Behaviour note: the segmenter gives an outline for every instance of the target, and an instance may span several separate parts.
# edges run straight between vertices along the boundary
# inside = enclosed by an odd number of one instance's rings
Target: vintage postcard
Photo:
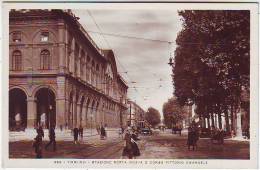
[[[131,2],[51,2],[7,1],[2,3],[3,29],[2,84],[2,154],[4,167],[98,168],[185,168],[189,169],[202,168],[226,169],[231,168],[257,168],[259,143],[258,129],[259,125],[258,86],[258,47],[258,2],[240,3],[215,3],[145,2],[141,3]]]

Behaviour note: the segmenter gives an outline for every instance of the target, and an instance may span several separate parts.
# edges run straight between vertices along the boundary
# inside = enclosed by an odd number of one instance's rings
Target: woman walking
[[[126,130],[125,137],[126,138],[124,138],[126,142],[125,145],[122,155],[123,157],[126,156],[130,159],[132,159],[136,157],[136,156],[140,156],[140,151],[138,147],[137,143],[135,139],[133,139],[134,135],[134,134],[131,133],[130,130]]]
[[[131,139],[131,135],[129,130],[126,130],[125,137],[124,136],[125,143],[125,147],[124,147],[122,155],[123,157],[126,156],[130,159],[132,159],[134,155],[133,152],[132,144]]]

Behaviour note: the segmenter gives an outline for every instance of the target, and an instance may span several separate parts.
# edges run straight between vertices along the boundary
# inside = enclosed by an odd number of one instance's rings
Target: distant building
[[[45,128],[52,126],[60,127],[61,126],[70,128],[77,127],[81,125],[86,128],[94,127],[101,124],[111,127],[118,127],[126,121],[126,113],[127,107],[126,102],[128,85],[118,73],[115,58],[112,50],[101,50],[90,37],[78,21],[78,18],[72,14],[70,10],[11,10],[9,14],[9,38],[9,69],[9,127],[12,131],[17,125],[15,121],[15,115],[20,114],[21,120],[20,126],[24,128],[32,128],[40,124],[42,115],[45,115],[46,123]]]
[[[132,101],[128,101],[128,115],[127,119],[128,125],[134,126],[138,126],[138,123],[145,120],[145,112],[139,105]]]

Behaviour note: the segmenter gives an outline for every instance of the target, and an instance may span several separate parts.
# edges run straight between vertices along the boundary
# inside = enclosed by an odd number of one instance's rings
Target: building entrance
[[[16,88],[15,89],[11,89],[9,92],[9,130],[14,131],[18,131],[23,130],[26,128],[27,124],[27,98],[26,94],[23,90]]]
[[[42,88],[38,90],[35,97],[36,98],[37,108],[37,112],[36,121],[38,126],[40,126],[40,125],[44,128],[55,127],[56,125],[56,100],[55,95],[51,89],[47,88]]]

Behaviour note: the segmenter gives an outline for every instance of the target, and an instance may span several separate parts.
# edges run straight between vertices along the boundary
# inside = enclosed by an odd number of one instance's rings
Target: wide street
[[[210,159],[249,159],[249,141],[238,141],[227,139],[223,145],[215,144],[211,144],[210,139],[200,139],[198,142],[198,149],[194,151],[188,151],[186,144],[187,134],[180,136],[176,134],[172,134],[168,131],[158,133],[151,136],[140,136],[141,140],[137,142],[141,153],[140,159]],[[80,145],[74,145],[72,141],[57,141],[57,150],[53,153],[51,146],[47,151],[43,149],[43,158],[84,158],[89,159],[93,158],[98,159],[120,159],[124,145],[124,141],[117,135],[110,135],[107,140],[100,140],[98,136],[92,137],[88,139],[84,138]],[[9,148],[10,152],[10,158],[34,158],[35,155],[32,146],[32,141],[27,141],[22,141],[10,142]],[[48,142],[44,141],[44,145]]]

